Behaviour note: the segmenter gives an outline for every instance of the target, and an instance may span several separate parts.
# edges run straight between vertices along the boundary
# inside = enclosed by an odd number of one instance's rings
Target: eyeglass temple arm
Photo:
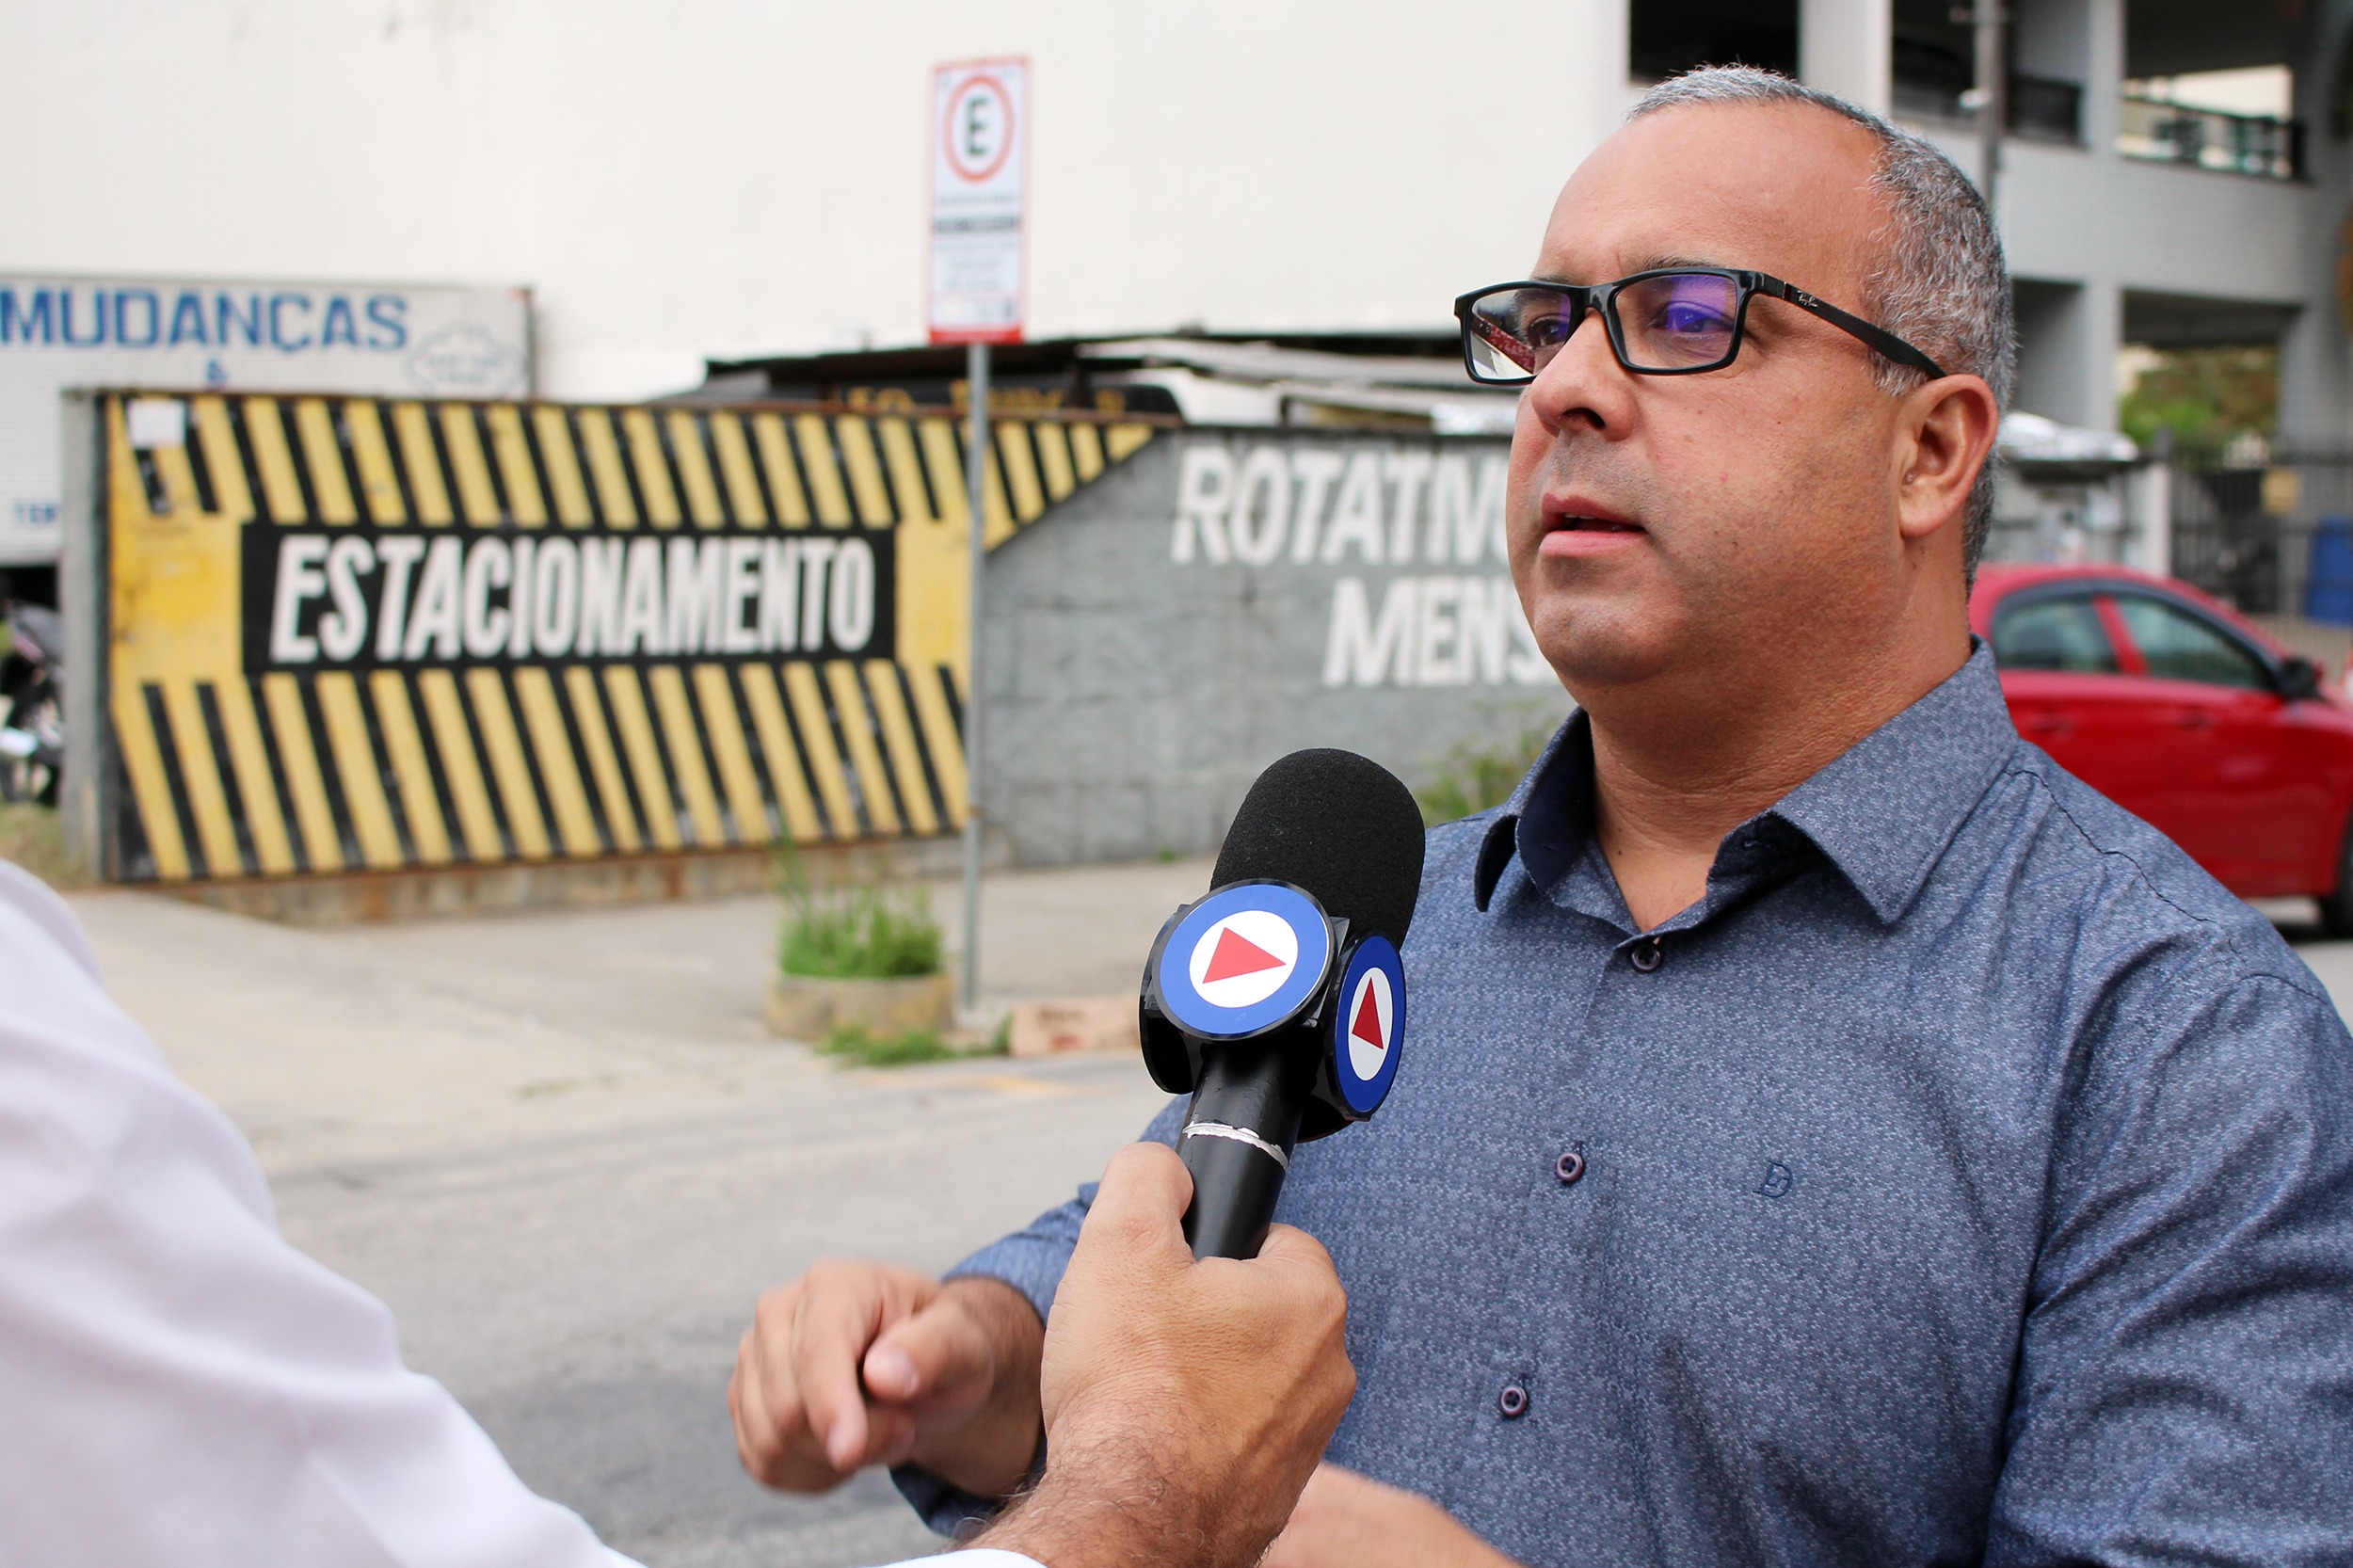
[[[1779,280],[1759,273],[1757,290],[1795,305],[1849,333],[1879,353],[1899,364],[1921,371],[1938,379],[1948,373],[1919,350],[1888,331]]]
[[[1473,309],[1465,312],[1463,318],[1469,329],[1505,357],[1532,376],[1536,370],[1534,350]]]

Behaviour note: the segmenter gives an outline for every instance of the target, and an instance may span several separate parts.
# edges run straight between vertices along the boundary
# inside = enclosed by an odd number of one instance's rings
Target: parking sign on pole
[[[932,216],[928,317],[931,342],[968,344],[968,643],[964,716],[967,796],[964,834],[963,942],[960,998],[968,1016],[978,1008],[984,757],[983,649],[984,520],[989,443],[990,344],[1020,342],[1024,319],[1023,234],[1028,133],[1027,61],[1010,57],[941,66],[935,73],[932,134]]]
[[[1022,337],[1024,310],[1023,238],[1028,134],[1027,61],[1016,58],[966,62],[939,67],[935,73],[929,327],[932,343],[1013,343]]]

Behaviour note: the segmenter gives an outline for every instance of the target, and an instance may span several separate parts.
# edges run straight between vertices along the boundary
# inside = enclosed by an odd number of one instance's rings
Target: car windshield
[[[2247,689],[2268,690],[2272,680],[2264,663],[2241,643],[2187,610],[2165,600],[2142,595],[2121,595],[2115,600],[2132,639],[2153,677]]]

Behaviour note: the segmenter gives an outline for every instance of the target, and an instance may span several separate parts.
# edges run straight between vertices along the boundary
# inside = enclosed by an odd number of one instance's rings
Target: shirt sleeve
[[[2116,1028],[2089,1061],[2053,1167],[2042,1253],[2029,1288],[2004,1468],[1996,1491],[1985,1561],[1997,1566],[2181,1561],[2317,1565],[2353,1558],[2353,1048],[2334,1008],[2309,975],[2201,972],[2178,978],[2138,1017],[2149,1021],[2137,1039]]]
[[[1097,1186],[1091,1182],[1080,1185],[1075,1199],[1039,1215],[1030,1225],[980,1250],[951,1269],[945,1277],[985,1277],[999,1279],[1023,1293],[1045,1322]],[[969,1532],[994,1515],[1002,1500],[985,1498],[957,1487],[913,1464],[896,1466],[890,1474],[902,1494],[936,1534],[952,1537]],[[1182,1097],[1171,1100],[1147,1126],[1140,1141],[1154,1141],[1174,1147],[1188,1104]],[[1032,1468],[1032,1479],[1043,1466],[1043,1446]]]
[[[0,862],[0,1558],[57,1568],[610,1568],[620,1563],[576,1514],[525,1489],[478,1426],[440,1384],[405,1368],[388,1309],[281,1240],[259,1166],[229,1120],[176,1079],[152,1041],[105,997],[88,946],[61,901],[19,869]]]

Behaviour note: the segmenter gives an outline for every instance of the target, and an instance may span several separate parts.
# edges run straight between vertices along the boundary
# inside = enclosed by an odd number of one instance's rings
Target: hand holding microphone
[[[1179,1225],[1193,1191],[1182,1164],[1159,1144],[1135,1144],[1113,1158],[1087,1218],[1050,1315],[1041,1375],[1048,1464],[1035,1488],[973,1544],[1015,1549],[1057,1568],[1147,1562],[1176,1568],[1251,1568],[1280,1531],[1353,1394],[1355,1378],[1345,1351],[1346,1298],[1323,1247],[1300,1230],[1273,1226],[1257,1258],[1194,1260]]]

